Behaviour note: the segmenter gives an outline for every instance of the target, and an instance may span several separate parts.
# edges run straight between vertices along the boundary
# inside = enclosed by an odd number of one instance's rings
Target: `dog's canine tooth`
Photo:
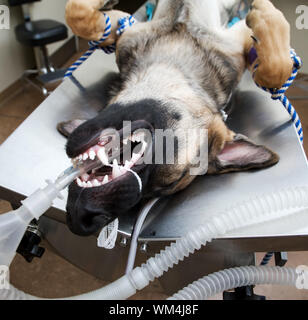
[[[142,143],[141,154],[143,154],[147,147],[148,143],[147,142],[143,140]]]
[[[133,153],[132,157],[131,162],[135,163],[139,160],[140,156],[138,153]]]
[[[81,180],[79,179],[81,178],[77,178],[77,184],[79,187],[83,187],[83,184]]]
[[[87,184],[84,180],[82,183],[82,187],[85,188],[87,187]]]
[[[131,162],[127,160],[126,159],[124,168],[129,169],[130,169],[131,165]]]
[[[105,149],[104,147],[103,147],[99,149],[97,153],[97,156],[101,162],[105,165],[108,165],[109,164],[108,157],[106,154]]]
[[[145,138],[145,134],[142,132],[137,133],[133,134],[132,138],[134,139],[133,142],[143,142]]]
[[[102,185],[107,184],[109,181],[108,175],[106,175],[103,180]]]
[[[83,159],[83,155],[79,155],[78,160],[78,161],[82,161]]]
[[[88,159],[89,155],[86,153],[84,153],[82,157],[82,158],[84,161]]]
[[[88,185],[86,186],[90,188],[94,186],[92,184],[89,180],[86,185]]]
[[[117,159],[114,159],[113,163],[113,167],[112,174],[113,178],[116,178],[122,175],[120,169],[119,165],[118,164]]]
[[[94,150],[92,148],[89,152],[89,158],[92,160],[94,160],[96,156],[96,154]]]

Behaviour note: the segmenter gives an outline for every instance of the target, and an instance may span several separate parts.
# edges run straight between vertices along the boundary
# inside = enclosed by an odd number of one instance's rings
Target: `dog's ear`
[[[58,123],[57,128],[58,132],[63,135],[63,136],[68,138],[71,133],[78,127],[86,121],[87,120],[76,119],[75,120],[65,121],[67,122],[62,122]]]
[[[257,145],[244,136],[239,134],[234,135],[233,141],[225,142],[223,147],[214,158],[210,161],[208,173],[213,174],[217,174],[235,171],[243,171],[251,169],[259,169],[271,166],[275,164],[279,161],[279,156],[275,153],[266,147],[261,145]]]

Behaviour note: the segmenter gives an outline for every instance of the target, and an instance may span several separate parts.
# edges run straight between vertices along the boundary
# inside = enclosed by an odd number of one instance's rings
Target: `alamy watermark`
[[[132,130],[132,123],[129,121],[124,121],[122,135],[121,137],[120,132],[114,129],[108,129],[106,134],[104,130],[101,135],[101,140],[108,140],[108,143],[104,144],[106,155],[113,155],[118,163],[125,163],[128,161],[132,161],[137,164],[149,164],[184,165],[190,167],[189,171],[190,175],[205,175],[208,169],[208,130],[199,128],[189,129],[179,129],[175,130],[171,129],[156,129],[152,131],[144,128],[135,130]],[[132,141],[137,142],[137,144],[131,143]],[[153,140],[155,142],[153,147]]]
[[[300,30],[306,29],[307,31],[308,29],[308,6],[306,5],[298,5],[296,9],[296,14],[298,15],[296,19],[296,28]]]
[[[299,289],[308,289],[308,266],[304,265],[301,265],[296,268],[296,272],[298,276],[296,280],[296,288]]]
[[[8,6],[4,5],[0,5],[0,30],[9,30],[10,28],[10,12]]]
[[[9,270],[8,266],[4,265],[0,265],[0,290],[7,289],[7,291],[10,287],[9,286]]]

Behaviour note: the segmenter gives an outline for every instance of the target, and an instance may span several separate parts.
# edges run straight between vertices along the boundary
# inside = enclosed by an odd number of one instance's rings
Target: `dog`
[[[246,19],[230,28],[226,27],[226,13],[240,2],[235,0],[159,0],[153,21],[136,24],[119,37],[116,33],[118,19],[128,14],[115,10],[103,11],[111,1],[95,0],[69,0],[66,9],[66,20],[75,34],[90,40],[99,40],[105,28],[104,11],[110,17],[112,24],[111,35],[103,45],[108,45],[116,42],[116,60],[119,70],[119,76],[110,90],[110,100],[96,117],[87,121],[75,120],[59,125],[60,131],[68,136],[66,148],[67,155],[73,159],[95,158],[106,142],[102,143],[102,132],[110,127],[116,129],[123,140],[123,121],[131,121],[133,134],[130,138],[132,143],[141,142],[134,135],[140,128],[150,131],[152,152],[156,140],[155,130],[170,130],[178,132],[174,145],[174,151],[177,155],[175,163],[170,164],[165,160],[159,164],[140,164],[132,159],[127,166],[131,171],[124,170],[124,163],[117,164],[112,168],[102,164],[101,168],[87,174],[70,185],[67,206],[67,223],[72,232],[84,236],[92,235],[119,216],[133,213],[147,200],[154,197],[169,196],[189,186],[197,175],[206,173],[198,168],[195,161],[200,153],[200,146],[208,145],[207,174],[217,174],[269,167],[279,162],[279,156],[264,146],[257,145],[244,136],[229,129],[223,120],[221,112],[228,104],[245,70],[252,70],[255,64],[259,65],[254,78],[260,85],[271,88],[280,88],[292,72],[292,61],[290,57],[290,26],[282,14],[269,0],[255,0]],[[186,143],[189,129],[206,130],[207,135]],[[257,59],[252,65],[248,63],[249,52],[253,46],[257,52]],[[191,175],[191,169],[195,169],[195,173]],[[139,176],[140,183],[133,172]]]

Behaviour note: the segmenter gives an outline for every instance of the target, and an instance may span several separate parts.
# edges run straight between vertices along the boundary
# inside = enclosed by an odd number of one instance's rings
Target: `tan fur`
[[[262,86],[273,88],[278,88],[282,86],[289,77],[291,73],[293,64],[289,54],[290,48],[290,27],[288,23],[281,12],[274,7],[270,1],[266,0],[253,0],[252,8],[247,17],[247,24],[251,30],[247,28],[241,28],[246,54],[254,44],[258,53],[258,58],[256,62],[259,66],[255,75],[255,80]],[[100,10],[108,0],[69,0],[66,7],[66,21],[74,33],[79,36],[89,40],[99,40],[101,37],[105,28],[105,20]],[[117,22],[120,17],[127,16],[127,13],[115,10],[108,11],[112,24],[112,32],[110,38],[101,45],[106,46],[111,44],[118,40],[116,33],[117,26]],[[150,27],[151,23],[144,24],[142,23],[125,35],[125,38],[133,37],[147,29],[148,32],[156,32]],[[252,33],[258,40],[258,43],[253,43],[251,37]],[[234,31],[239,28],[235,27]]]
[[[255,0],[252,5],[252,9],[246,19],[248,25],[253,31],[254,36],[258,39],[258,43],[254,44],[258,54],[257,62],[259,65],[255,75],[255,79],[257,83],[268,88],[280,88],[291,75],[293,63],[290,57],[290,28],[289,24],[281,12],[273,6],[271,2],[267,0]]]
[[[229,129],[227,127],[220,117],[216,116],[211,123],[211,124],[208,130],[209,152],[209,164],[213,163],[217,156],[221,151],[226,143],[232,141],[235,135],[235,133]],[[210,166],[207,173],[210,174],[215,173],[215,169]]]
[[[104,5],[107,2],[103,0],[69,0],[66,6],[65,18],[67,23],[75,34],[79,36],[88,40],[94,40],[98,41],[102,36],[105,29],[105,19],[101,11],[99,11]],[[128,15],[127,13],[120,11],[116,10],[108,11],[108,16],[110,17],[112,26],[111,34],[107,40],[101,46],[107,46],[112,44],[117,41],[118,37],[116,34],[117,28],[117,22],[120,18]]]

